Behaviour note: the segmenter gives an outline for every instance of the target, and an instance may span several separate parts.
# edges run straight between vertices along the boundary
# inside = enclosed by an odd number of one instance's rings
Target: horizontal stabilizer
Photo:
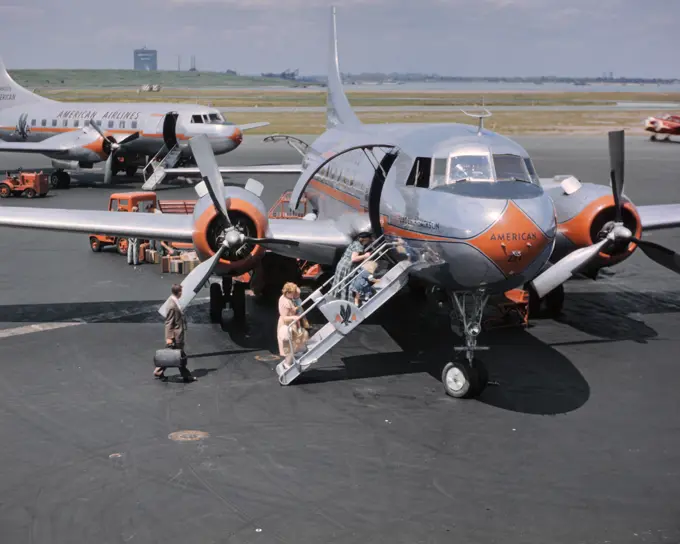
[[[245,131],[254,129],[270,125],[270,123],[268,122],[257,122],[255,123],[245,124],[241,125],[237,125],[237,126],[241,131]]]

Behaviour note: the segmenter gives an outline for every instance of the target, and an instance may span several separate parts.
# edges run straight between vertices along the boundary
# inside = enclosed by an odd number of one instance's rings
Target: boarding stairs
[[[299,317],[305,317],[315,308],[319,309],[328,322],[311,337],[301,352],[294,354],[290,367],[285,368],[285,360],[278,364],[276,369],[281,385],[288,385],[317,362],[320,358],[403,288],[407,283],[409,270],[417,263],[405,255],[402,260],[395,260],[394,255],[400,253],[394,249],[398,245],[393,242],[387,242],[380,236],[367,250],[373,250],[371,257],[363,262],[376,261],[384,257],[391,265],[385,275],[374,284],[375,294],[358,308],[353,301],[339,300],[336,294],[353,281],[363,267],[357,266],[337,286],[332,286],[334,275],[302,302],[303,310]],[[294,324],[288,326],[288,340],[291,351],[293,350],[292,332]],[[332,287],[324,294],[324,290],[330,286]],[[309,307],[304,309],[309,302]]]
[[[166,175],[165,169],[173,168],[179,160],[182,150],[178,143],[170,149],[164,144],[158,153],[152,158],[143,171],[145,182],[142,187],[143,190],[151,191],[156,189],[162,182]]]

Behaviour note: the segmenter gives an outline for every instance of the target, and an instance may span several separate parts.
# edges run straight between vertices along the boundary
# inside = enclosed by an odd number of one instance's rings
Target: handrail
[[[160,150],[157,152],[144,169],[143,172],[145,182],[155,173],[159,166],[161,166],[163,162],[175,149],[179,148],[179,144],[175,144],[172,148],[168,149],[166,144],[164,143]],[[151,173],[147,175],[147,170],[152,166],[154,161],[158,159],[158,165],[153,168]],[[163,153],[163,157],[159,159],[157,158]]]
[[[290,355],[295,363],[295,354],[292,339],[292,327],[300,321],[316,307],[317,307],[326,296],[340,289],[353,280],[354,276],[358,275],[362,269],[362,265],[356,265],[345,277],[340,283],[336,286],[313,302],[311,306],[300,314],[297,319],[288,325],[288,339],[290,350]],[[392,248],[400,244],[396,242],[384,242],[378,248],[370,257],[363,262],[367,262],[376,261],[381,258]],[[383,240],[385,236],[379,236],[376,240],[366,247],[365,251],[369,250],[379,242]],[[321,287],[317,288],[314,292],[321,290],[336,277],[334,273]],[[311,295],[301,302],[302,306],[311,299]]]

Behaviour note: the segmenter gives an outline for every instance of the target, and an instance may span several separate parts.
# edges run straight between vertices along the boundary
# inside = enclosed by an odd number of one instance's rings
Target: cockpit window
[[[461,181],[471,182],[480,181],[488,182],[493,181],[492,171],[488,156],[482,155],[464,155],[460,156],[452,156],[449,161],[449,168],[448,183],[455,183]]]
[[[524,162],[532,181],[536,184],[540,184],[540,180],[538,175],[533,165],[532,161],[528,158],[524,158]]]
[[[201,115],[199,114],[195,115],[192,115],[192,118],[191,122],[194,123],[203,123],[203,120]]]
[[[530,182],[532,181],[521,157],[516,155],[505,154],[501,155],[493,155],[497,181],[519,181]]]
[[[219,115],[215,113],[210,113],[209,116],[210,122],[214,123],[218,123],[221,122]]]
[[[203,119],[204,123],[209,124],[210,122],[209,118],[207,114],[203,114]]]

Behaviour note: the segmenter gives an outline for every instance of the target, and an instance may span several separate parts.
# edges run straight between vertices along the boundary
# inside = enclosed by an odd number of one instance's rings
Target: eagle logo
[[[353,315],[350,305],[344,305],[340,310],[339,314],[336,317],[336,322],[340,322],[341,324],[346,326],[350,325],[351,321],[356,321],[356,315]]]
[[[28,124],[28,114],[23,112],[20,116],[14,131],[12,135],[24,140],[24,141],[28,139],[28,136],[31,130]]]

